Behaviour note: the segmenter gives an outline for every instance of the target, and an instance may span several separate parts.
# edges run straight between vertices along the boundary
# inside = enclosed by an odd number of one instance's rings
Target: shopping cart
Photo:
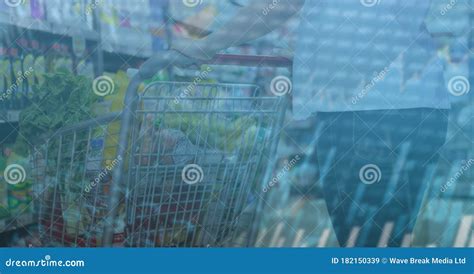
[[[120,113],[113,113],[61,129],[36,148],[33,159],[35,186],[37,195],[40,232],[45,246],[79,246],[182,247],[230,246],[235,239],[239,218],[249,203],[253,189],[261,189],[256,185],[268,174],[267,167],[271,166],[287,104],[286,96],[274,96],[255,85],[210,83],[203,81],[194,81],[190,83],[170,82],[154,82],[147,85],[142,92],[137,92],[143,80],[137,74],[131,81],[126,94],[124,110]],[[212,66],[221,65],[288,67],[292,64],[285,58],[249,56],[220,55],[208,63]]]

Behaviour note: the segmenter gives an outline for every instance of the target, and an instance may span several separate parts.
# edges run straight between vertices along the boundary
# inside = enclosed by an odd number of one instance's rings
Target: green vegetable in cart
[[[167,114],[155,121],[155,127],[160,128],[175,129],[184,133],[191,143],[201,148],[216,149],[228,153],[234,153],[237,149],[242,153],[249,150],[253,144],[258,133],[257,124],[255,118],[249,115],[240,117],[234,120],[225,117],[221,117],[198,114],[180,113],[178,114]]]
[[[44,82],[33,86],[33,91],[38,101],[35,102],[21,112],[19,121],[20,131],[16,146],[17,152],[26,155],[30,144],[35,144],[43,138],[61,128],[65,126],[69,126],[81,121],[90,119],[92,115],[92,106],[97,101],[97,97],[92,91],[92,80],[82,76],[77,76],[66,70],[61,70],[44,76]]]

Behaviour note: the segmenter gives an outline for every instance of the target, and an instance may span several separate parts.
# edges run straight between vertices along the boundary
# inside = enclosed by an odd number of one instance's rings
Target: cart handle
[[[245,55],[223,54],[217,54],[212,60],[208,62],[209,64],[222,65],[230,65],[241,66],[256,67],[260,66],[269,67],[278,67],[291,68],[294,62],[290,59],[285,57],[281,57],[261,55]]]

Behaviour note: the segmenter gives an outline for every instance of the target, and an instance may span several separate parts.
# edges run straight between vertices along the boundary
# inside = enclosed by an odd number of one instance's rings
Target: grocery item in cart
[[[187,137],[191,143],[204,149],[214,149],[214,151],[220,151],[224,154],[235,153],[243,154],[252,145],[251,141],[255,139],[258,134],[264,134],[265,129],[257,129],[257,121],[250,115],[245,116],[234,119],[224,116],[196,114],[187,114],[181,113],[176,115],[168,114],[163,117],[157,118],[155,125],[161,127],[168,129],[178,130]]]
[[[53,74],[49,74],[45,75],[44,82],[33,87],[34,92],[41,104],[29,106],[23,110],[20,115],[19,128],[19,136],[15,147],[19,147],[15,151],[22,154],[27,155],[31,143],[36,143],[43,140],[46,136],[53,134],[58,129],[74,124],[91,117],[91,110],[92,106],[98,99],[92,90],[92,81],[82,76],[78,76],[66,71],[59,71]]]
[[[160,155],[164,155],[160,159],[160,164],[172,164],[183,165],[187,164],[191,162],[193,157],[192,155],[199,155],[199,148],[192,144],[191,142],[184,133],[178,130],[170,129],[162,129],[157,132],[156,138],[160,141],[156,142],[160,144],[154,148],[154,151],[160,150]]]
[[[156,129],[156,128],[153,122],[153,115],[147,115],[141,127],[139,136],[137,140],[138,147],[137,152],[139,156],[135,159],[135,163],[147,166],[153,166],[158,164],[162,165],[185,164],[191,161],[193,159],[189,155],[185,156],[179,156],[176,152],[183,149],[189,153],[193,154],[198,152],[198,148],[191,143],[184,133],[178,130],[168,129]]]

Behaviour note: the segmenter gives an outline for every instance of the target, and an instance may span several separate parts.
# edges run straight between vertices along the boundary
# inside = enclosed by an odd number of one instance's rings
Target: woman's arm
[[[259,38],[273,31],[281,26],[301,10],[306,0],[255,0],[250,2],[247,6],[240,8],[236,15],[226,23],[219,29],[205,38],[200,40],[178,40],[174,42],[172,48],[190,57],[203,60],[211,59],[216,53],[227,48],[240,45]]]

